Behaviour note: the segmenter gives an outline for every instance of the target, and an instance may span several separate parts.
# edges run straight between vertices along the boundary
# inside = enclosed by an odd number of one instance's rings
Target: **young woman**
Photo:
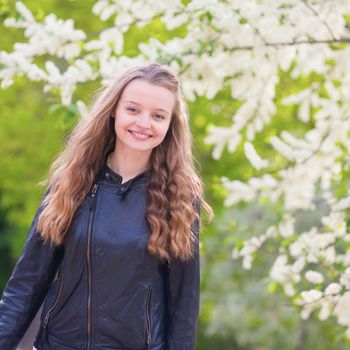
[[[187,108],[181,93],[178,80],[169,70],[156,63],[129,68],[101,93],[93,105],[88,118],[81,119],[71,134],[63,151],[51,166],[48,178],[48,186],[31,225],[24,248],[4,291],[0,304],[0,350],[14,350],[44,301],[40,324],[34,343],[38,350],[84,350],[141,349],[164,350],[194,350],[199,312],[200,270],[199,247],[200,207],[203,206],[211,219],[213,212],[204,199],[202,181],[195,172],[191,150],[192,144]]]

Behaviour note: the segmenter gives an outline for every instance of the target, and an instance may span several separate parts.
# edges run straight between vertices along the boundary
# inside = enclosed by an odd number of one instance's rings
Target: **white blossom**
[[[80,100],[78,100],[76,104],[81,118],[85,119],[88,118],[88,109],[84,102]]]
[[[280,284],[288,296],[299,296],[302,317],[307,318],[318,308],[321,321],[334,314],[350,339],[350,293],[350,250],[344,249],[350,241],[350,234],[347,221],[350,204],[347,177],[350,167],[350,59],[350,46],[345,44],[334,47],[325,42],[350,37],[350,30],[346,19],[350,12],[350,0],[318,1],[241,1],[191,0],[185,4],[179,0],[156,2],[152,0],[97,0],[91,11],[102,21],[108,21],[100,33],[86,33],[81,29],[77,29],[72,19],[61,20],[54,14],[49,14],[39,22],[23,2],[16,2],[17,18],[6,18],[3,25],[23,30],[25,40],[14,43],[12,52],[0,51],[0,79],[2,88],[8,87],[21,77],[40,82],[44,91],[58,95],[64,106],[75,102],[82,117],[88,117],[88,112],[82,101],[74,101],[74,92],[79,84],[99,80],[105,85],[126,68],[151,61],[157,61],[168,65],[179,76],[184,97],[189,101],[194,101],[200,96],[213,100],[225,86],[233,101],[232,123],[223,124],[220,113],[213,115],[203,142],[212,146],[212,155],[218,162],[223,152],[235,153],[242,149],[254,169],[259,170],[259,175],[242,180],[222,177],[222,184],[228,194],[223,204],[231,206],[258,201],[283,207],[283,214],[273,219],[265,233],[250,236],[240,249],[233,249],[232,258],[242,258],[244,268],[252,268],[255,257],[263,245],[273,239],[276,256],[269,277]],[[138,43],[138,56],[124,56],[124,34],[134,25],[141,28],[155,19],[162,21],[168,31],[184,25],[185,34],[180,37],[171,36],[163,41],[154,38]],[[296,107],[295,127],[292,132],[281,127],[275,133],[271,122],[281,125],[280,109]],[[267,130],[270,151],[268,159],[262,159],[255,139]],[[305,81],[299,91],[280,91],[281,77]],[[314,289],[314,284],[324,284],[326,280],[328,285],[323,292]],[[222,110],[222,117],[227,117],[227,112]]]
[[[294,284],[300,280],[300,275],[298,270],[293,269],[293,267],[288,264],[288,259],[286,255],[280,255],[275,261],[271,269],[270,273],[270,277],[274,280],[280,282],[283,287],[287,295],[292,296],[295,294]]]
[[[323,283],[324,279],[322,274],[316,271],[315,271],[310,270],[305,273],[305,278],[309,281],[314,284],[318,284]]]
[[[330,283],[325,290],[325,295],[336,295],[340,293],[341,289],[341,285],[340,285],[337,283]]]
[[[313,290],[303,291],[300,293],[302,300],[304,303],[313,303],[318,301],[322,298],[323,294],[322,292],[318,290],[312,289]]]
[[[244,148],[246,156],[254,168],[259,170],[259,169],[267,167],[269,164],[267,160],[263,160],[257,153],[253,145],[249,142],[245,142],[244,144]]]
[[[284,220],[280,222],[279,227],[278,225],[280,235],[283,237],[289,237],[293,236],[295,232],[294,229],[295,219],[292,217],[288,215],[287,214],[284,218]]]
[[[329,302],[322,302],[321,307],[319,314],[319,319],[321,320],[325,320],[329,318],[329,317],[332,313],[333,307],[333,303]]]
[[[350,328],[350,291],[346,291],[340,298],[335,308],[334,313],[337,318],[339,324],[347,327]]]

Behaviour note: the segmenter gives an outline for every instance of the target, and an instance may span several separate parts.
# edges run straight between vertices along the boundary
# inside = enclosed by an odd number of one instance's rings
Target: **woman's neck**
[[[123,178],[123,183],[134,177],[149,168],[149,159],[143,159],[139,157],[129,157],[131,156],[126,157],[114,151],[110,155],[108,159],[108,163],[107,163],[109,167]]]

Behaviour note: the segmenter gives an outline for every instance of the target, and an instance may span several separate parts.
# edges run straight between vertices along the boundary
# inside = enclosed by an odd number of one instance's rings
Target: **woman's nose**
[[[145,113],[142,113],[136,120],[136,125],[141,127],[146,128],[150,127],[151,123],[150,122],[150,116]]]

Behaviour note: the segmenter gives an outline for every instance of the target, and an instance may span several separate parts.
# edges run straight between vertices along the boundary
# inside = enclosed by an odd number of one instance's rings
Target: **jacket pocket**
[[[152,324],[151,313],[151,309],[152,299],[151,301],[152,293],[152,286],[149,286],[147,291],[146,310],[147,331],[147,346],[149,347],[151,342],[152,336]]]
[[[60,299],[62,289],[63,285],[64,275],[62,271],[59,278],[59,285],[57,294],[54,301],[52,305],[46,313],[45,318],[44,316],[43,327],[45,328],[47,327],[50,317],[55,309]]]

